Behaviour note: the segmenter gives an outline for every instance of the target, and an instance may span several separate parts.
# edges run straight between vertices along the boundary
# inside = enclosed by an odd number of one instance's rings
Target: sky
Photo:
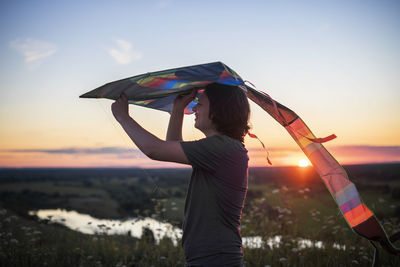
[[[302,118],[317,137],[322,137],[335,133],[338,137],[324,145],[341,164],[385,162],[400,162],[400,53],[400,3],[396,1],[177,1],[170,0],[152,1],[22,1],[0,1],[0,167],[182,167],[182,165],[152,161],[146,158],[129,139],[113,117],[110,108],[112,101],[100,99],[79,99],[79,95],[112,81],[148,72],[217,61],[221,61],[237,72],[243,79],[251,81],[255,86],[294,111]],[[273,166],[296,165],[305,157],[286,131],[266,113],[252,102],[251,129],[267,146]],[[129,114],[143,126],[160,138],[165,138],[169,114],[131,105]],[[258,141],[246,137],[245,144],[249,152],[251,166],[266,166],[265,152]],[[199,131],[193,128],[193,116],[186,116],[183,129],[184,140],[195,140],[203,137]]]

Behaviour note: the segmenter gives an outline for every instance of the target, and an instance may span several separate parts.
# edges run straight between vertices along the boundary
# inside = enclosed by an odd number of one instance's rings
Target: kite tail
[[[392,254],[400,255],[400,250],[391,244],[400,238],[400,232],[390,238],[389,239],[383,228],[374,215],[362,201],[354,184],[348,178],[346,171],[326,149],[321,143],[331,140],[337,136],[333,135],[323,138],[317,138],[297,114],[283,105],[275,101],[267,94],[258,91],[246,85],[246,96],[266,111],[287,130],[308,158],[321,178],[337,204],[346,221],[353,231],[372,242],[378,242],[384,250]],[[379,264],[379,255],[376,249],[375,254],[375,264]]]
[[[266,151],[267,155],[266,154],[267,162],[270,164],[268,165],[272,165],[272,163],[269,158],[269,152],[264,144],[261,140],[261,139],[258,138],[258,136],[249,132],[247,134],[252,138],[258,139],[258,140],[261,144],[264,150]]]

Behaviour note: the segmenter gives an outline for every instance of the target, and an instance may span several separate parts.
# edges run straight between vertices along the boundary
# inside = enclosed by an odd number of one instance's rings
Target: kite
[[[244,81],[237,73],[221,62],[212,63],[190,66],[148,73],[108,83],[98,88],[81,95],[80,98],[104,98],[116,100],[122,93],[126,94],[129,103],[154,109],[171,112],[175,98],[179,95],[187,93],[195,88],[199,89],[211,83],[217,83],[239,87],[244,90],[248,98],[254,102],[267,112],[280,124],[285,128],[308,158],[336,202],[347,223],[353,231],[371,242],[375,249],[374,266],[379,264],[379,255],[375,242],[379,243],[383,249],[392,254],[400,255],[400,250],[391,244],[400,238],[400,231],[389,238],[375,216],[362,201],[355,186],[349,179],[345,170],[326,149],[322,143],[337,137],[333,135],[323,138],[316,138],[301,118],[294,112],[285,106],[277,102],[267,94],[257,90]],[[185,114],[193,113],[192,108],[197,104],[193,100],[185,110]]]

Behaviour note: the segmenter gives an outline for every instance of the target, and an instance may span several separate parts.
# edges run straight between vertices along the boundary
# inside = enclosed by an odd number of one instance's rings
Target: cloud
[[[133,156],[140,157],[144,157],[143,153],[136,149],[119,147],[102,147],[98,148],[70,148],[48,149],[22,149],[2,150],[2,152],[21,153],[36,153],[57,154],[112,154],[117,155],[122,157]]]
[[[141,53],[132,49],[132,44],[127,41],[120,39],[119,39],[114,42],[116,42],[117,48],[110,48],[109,53],[118,63],[123,64],[127,64],[133,61],[138,60],[142,57]]]
[[[345,154],[350,155],[354,157],[367,156],[367,155],[372,156],[384,156],[392,159],[396,159],[399,160],[400,158],[400,146],[374,146],[358,145],[356,146],[340,146],[332,147],[330,150],[335,153],[341,154]]]
[[[120,166],[124,165],[129,166],[156,166],[161,167],[160,163],[156,163],[145,156],[140,150],[126,147],[112,147],[82,148],[73,147],[67,148],[45,149],[20,149],[0,150],[0,155],[7,152],[6,159],[9,160],[14,157],[23,156],[25,161],[31,159],[39,159],[49,165],[54,159],[58,159],[57,164],[60,164],[61,157],[66,162],[70,162],[73,166],[81,164],[85,164],[88,166],[105,164],[106,161],[108,166]],[[374,146],[361,145],[357,146],[335,146],[328,148],[329,152],[342,164],[355,164],[378,163],[400,162],[400,146]],[[292,165],[297,165],[299,159],[306,158],[300,148],[285,148],[273,147],[268,149],[270,153],[270,159],[275,166]],[[266,166],[266,151],[261,148],[249,148],[250,166]],[[38,157],[35,153],[42,153],[43,156]],[[60,157],[54,157],[54,155],[60,155]]]
[[[342,164],[358,164],[381,163],[389,163],[400,162],[400,146],[380,146],[358,145],[350,145],[346,146],[333,146],[326,149]],[[296,161],[306,157],[300,149],[301,148],[284,148],[274,147],[268,149],[271,161],[275,164],[281,165],[296,164]],[[264,162],[267,154],[262,148],[248,148],[250,160],[255,163]]]
[[[29,38],[27,38],[22,40],[18,38],[10,43],[10,47],[18,52],[24,56],[27,63],[33,62],[50,56],[54,54],[57,50],[56,46],[51,43],[38,40]]]

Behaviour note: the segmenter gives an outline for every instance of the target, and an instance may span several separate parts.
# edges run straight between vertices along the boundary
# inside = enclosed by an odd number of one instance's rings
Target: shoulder
[[[181,142],[182,148],[189,162],[192,166],[214,171],[227,164],[230,165],[240,162],[248,161],[247,151],[241,142],[224,135],[215,135],[195,141]]]
[[[185,151],[188,150],[207,150],[205,151],[221,154],[231,153],[235,151],[238,152],[247,153],[245,146],[240,141],[227,136],[226,135],[218,134],[195,141],[181,142],[181,144]]]
[[[247,153],[247,151],[243,143],[242,143],[238,140],[232,138],[225,135],[220,134],[218,135],[214,135],[200,140],[198,140],[208,144],[212,149],[220,149],[228,153],[228,152],[232,152],[234,151]]]
[[[246,150],[244,144],[242,143],[238,140],[232,138],[228,136],[220,134],[221,135],[215,135],[208,138],[215,138],[217,142],[220,142],[229,146],[239,149]]]

